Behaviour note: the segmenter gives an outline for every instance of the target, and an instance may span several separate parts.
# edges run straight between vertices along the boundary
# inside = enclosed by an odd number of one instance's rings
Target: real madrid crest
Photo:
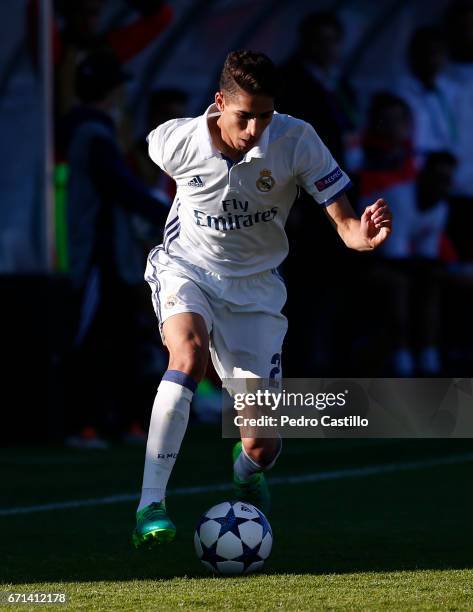
[[[275,181],[271,174],[271,170],[267,169],[260,170],[260,176],[256,183],[258,190],[262,192],[267,192],[273,188]]]
[[[173,308],[178,302],[178,299],[176,295],[173,294],[168,296],[164,304],[164,307],[167,309]]]

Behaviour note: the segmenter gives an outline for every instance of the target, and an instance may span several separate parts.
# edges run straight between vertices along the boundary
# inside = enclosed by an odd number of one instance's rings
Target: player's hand
[[[387,204],[384,199],[378,199],[375,203],[365,208],[360,220],[360,229],[362,236],[368,243],[372,249],[376,248],[384,242],[388,237],[392,228],[392,214]]]

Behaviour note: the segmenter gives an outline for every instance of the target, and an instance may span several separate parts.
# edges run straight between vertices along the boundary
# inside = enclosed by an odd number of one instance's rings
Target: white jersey
[[[208,117],[219,115],[215,105],[211,105],[202,116],[168,121],[151,132],[148,137],[150,158],[177,183],[177,192],[167,220],[162,247],[170,256],[224,276],[241,277],[277,268],[288,254],[288,243],[284,228],[285,223],[300,186],[312,195],[319,204],[327,206],[349,187],[350,181],[311,126],[307,123],[287,115],[275,113],[269,126],[265,129],[256,145],[237,163],[229,162],[213,145],[208,126]]]

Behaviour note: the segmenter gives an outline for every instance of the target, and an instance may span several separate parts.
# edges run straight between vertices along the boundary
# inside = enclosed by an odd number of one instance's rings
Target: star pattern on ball
[[[214,506],[202,516],[196,528],[194,539],[197,556],[207,568],[221,574],[242,574],[260,570],[271,550],[272,540],[272,529],[263,513],[251,504],[245,505],[242,501],[231,501]]]
[[[269,523],[265,516],[257,509],[256,509],[259,515],[259,521],[254,521],[260,523],[263,529],[262,539],[262,541],[268,532],[272,537],[272,531]]]
[[[218,542],[218,538],[209,548],[201,541],[201,545],[203,553],[201,559],[202,561],[206,561],[210,563],[217,570],[217,562],[226,561],[227,559],[219,555],[216,551],[217,546]]]
[[[221,529],[218,537],[221,538],[225,533],[230,532],[240,539],[240,533],[238,528],[241,524],[249,522],[254,522],[258,523],[260,521],[244,517],[237,517],[234,512],[233,507],[231,507],[225,517],[211,519],[217,522],[221,525]]]
[[[262,560],[258,555],[257,551],[261,545],[259,542],[256,547],[252,548],[242,541],[243,550],[243,554],[233,560],[238,562],[242,562],[244,566],[244,571],[245,573],[248,569],[254,562]]]

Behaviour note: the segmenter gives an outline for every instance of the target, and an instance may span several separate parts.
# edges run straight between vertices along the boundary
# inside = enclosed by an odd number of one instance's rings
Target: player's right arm
[[[149,155],[153,162],[157,164],[162,171],[175,180],[178,173],[182,165],[182,148],[183,144],[181,134],[178,129],[183,124],[192,120],[188,118],[170,120],[160,125],[149,133],[147,138]]]
[[[166,141],[169,134],[171,121],[162,124],[150,132],[146,139],[148,144],[148,152],[151,159],[162,171],[172,177],[171,173],[168,170],[166,164]]]

